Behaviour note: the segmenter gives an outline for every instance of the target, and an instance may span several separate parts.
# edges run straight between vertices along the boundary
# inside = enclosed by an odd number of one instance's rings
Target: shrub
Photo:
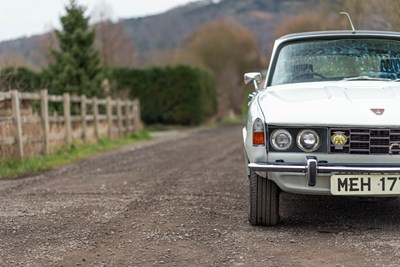
[[[37,91],[41,89],[42,83],[41,75],[27,68],[23,67],[14,68],[12,67],[3,68],[0,72],[0,87],[1,85],[0,91],[4,90],[18,89],[22,91],[26,91],[30,92],[33,91]]]
[[[143,70],[123,68],[114,69],[113,74],[119,89],[126,89],[130,91],[130,96],[139,98],[141,102],[142,118],[146,123],[151,124],[157,123],[170,124],[197,125],[203,122],[206,118],[215,114],[216,110],[216,97],[214,81],[210,73],[202,69],[185,66],[177,66],[175,67],[155,67]]]

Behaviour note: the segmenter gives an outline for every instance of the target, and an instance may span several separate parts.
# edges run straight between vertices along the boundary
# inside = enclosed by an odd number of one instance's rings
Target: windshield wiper
[[[392,79],[386,78],[373,77],[367,76],[358,76],[354,77],[344,78],[343,81],[347,81],[364,80],[381,81],[393,81]]]

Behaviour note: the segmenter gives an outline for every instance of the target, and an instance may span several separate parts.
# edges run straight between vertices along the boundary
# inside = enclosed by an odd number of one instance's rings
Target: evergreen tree
[[[52,50],[55,59],[55,63],[51,65],[45,70],[44,74],[47,79],[48,87],[49,91],[54,94],[61,94],[65,92],[78,95],[84,94],[90,97],[103,95],[101,88],[101,72],[100,59],[97,51],[93,49],[93,44],[95,36],[95,30],[89,30],[89,17],[85,17],[85,8],[77,4],[75,0],[70,0],[69,4],[66,8],[66,14],[60,18],[62,26],[62,30],[55,32],[59,43],[59,51]]]

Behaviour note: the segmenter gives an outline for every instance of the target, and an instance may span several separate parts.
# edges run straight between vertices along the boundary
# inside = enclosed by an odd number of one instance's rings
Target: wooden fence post
[[[133,120],[134,130],[132,130],[136,133],[138,132],[137,115],[137,103],[136,99],[132,101],[132,110]]]
[[[125,102],[125,122],[126,126],[125,130],[125,134],[129,134],[131,129],[130,116],[131,116],[130,107],[130,102],[131,101],[127,100]]]
[[[81,114],[82,132],[82,138],[85,143],[87,140],[87,117],[86,119],[87,112],[86,107],[87,109],[87,99],[85,95],[81,95]]]
[[[72,131],[71,116],[71,112],[70,97],[69,93],[64,93],[63,98],[64,115],[64,119],[66,131],[66,140],[68,145],[71,145],[72,143]]]
[[[40,91],[41,105],[41,118],[44,138],[44,155],[48,155],[50,151],[50,130],[49,123],[48,104],[48,93],[47,89],[44,89]]]
[[[112,106],[112,102],[110,97],[107,97],[106,102],[107,122],[108,120],[108,138],[111,139],[112,139],[112,135],[113,121],[113,115]]]
[[[142,129],[141,120],[140,103],[139,99],[135,99],[137,100],[134,100],[134,113],[135,121],[134,119],[135,127],[135,132],[140,133]]]
[[[98,105],[98,101],[97,97],[94,97],[93,100],[93,110],[94,122],[94,126],[95,136],[98,141],[100,139],[99,124],[99,114]]]
[[[122,102],[119,98],[117,101],[117,113],[118,123],[118,127],[119,137],[122,137],[123,135],[123,126],[122,109]]]
[[[17,90],[13,90],[11,91],[12,105],[13,117],[15,129],[15,142],[18,155],[21,160],[24,156],[23,144],[22,137],[22,124],[20,110],[19,96],[19,92]]]

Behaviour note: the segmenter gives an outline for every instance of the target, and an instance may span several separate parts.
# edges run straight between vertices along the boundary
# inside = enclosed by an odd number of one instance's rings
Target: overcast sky
[[[64,8],[69,0],[0,0],[1,7],[0,10],[0,41],[38,34],[45,32],[53,28],[59,28],[59,17],[64,14]],[[114,19],[121,18],[127,18],[136,17],[160,13],[180,5],[195,1],[196,0],[78,0],[78,3],[87,7],[88,16],[100,6],[109,6]]]

